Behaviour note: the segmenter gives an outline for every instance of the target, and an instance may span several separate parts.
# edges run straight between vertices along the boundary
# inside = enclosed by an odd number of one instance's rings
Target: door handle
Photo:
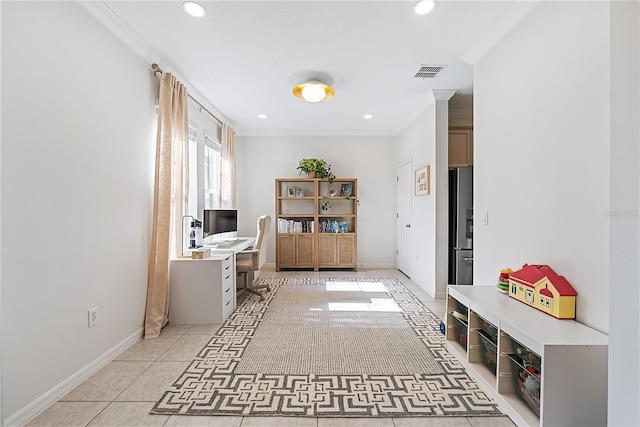
[[[406,224],[405,227],[407,228],[411,228],[411,225],[410,224]]]
[[[473,262],[473,257],[464,257],[461,259],[465,262]]]

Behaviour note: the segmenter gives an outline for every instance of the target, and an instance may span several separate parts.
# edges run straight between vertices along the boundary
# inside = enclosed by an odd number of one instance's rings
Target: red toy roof
[[[540,290],[540,294],[550,298],[553,298],[553,295],[551,291],[546,287],[545,288]]]
[[[547,265],[531,265],[525,264],[522,269],[510,274],[510,279],[526,286],[532,287],[541,280],[547,277],[551,283],[562,296],[577,296],[577,293],[564,277],[558,275]]]

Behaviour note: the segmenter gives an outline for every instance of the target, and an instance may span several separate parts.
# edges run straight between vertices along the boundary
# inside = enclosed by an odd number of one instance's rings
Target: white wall
[[[1,172],[2,192],[1,262],[2,306],[2,413],[6,420],[24,418],[35,402],[122,343],[141,336],[145,303],[153,176],[155,118],[154,102],[157,84],[148,65],[74,2],[2,2],[2,157]],[[99,324],[91,329],[87,325],[87,309],[99,307]]]
[[[431,98],[432,103],[398,135],[396,145],[397,167],[410,161],[414,170],[428,164],[431,170],[431,194],[426,196],[416,196],[412,187],[411,216],[412,244],[410,265],[412,281],[422,288],[430,295],[434,296],[436,291],[436,200],[438,180],[436,175],[436,103],[431,94],[424,94]]]
[[[611,151],[610,160],[611,169],[610,192],[610,271],[609,394],[608,425],[613,426],[640,426],[640,366],[637,361],[640,350],[640,315],[638,309],[640,302],[640,220],[639,216],[640,198],[640,4],[636,2],[611,2]]]
[[[272,228],[268,243],[267,263],[275,263],[275,236],[274,232],[275,216],[275,178],[298,177],[300,172],[296,169],[301,158],[322,158],[332,165],[332,170],[337,177],[358,177],[358,197],[360,201],[358,212],[358,265],[368,267],[395,267],[395,148],[394,137],[376,136],[367,137],[347,136],[236,136],[236,176],[239,235],[256,235],[256,219],[262,214],[266,213],[272,216]]]
[[[25,408],[141,330],[145,302],[155,125],[154,103],[157,81],[149,71],[149,64],[136,56],[73,2],[0,2],[2,39],[2,82],[1,233],[2,416],[15,420]],[[615,217],[613,212],[637,211],[637,202],[626,203],[625,190],[639,196],[639,182],[626,183],[626,143],[609,142],[609,5],[597,2],[542,2],[475,66],[476,213],[489,212],[488,226],[476,221],[475,282],[493,286],[499,269],[528,262],[549,263],[578,289],[578,318],[600,330],[612,329],[610,352],[610,425],[638,425],[638,384],[637,371],[628,370],[637,353],[638,257],[615,258],[639,243],[614,241],[616,233],[631,233],[638,239],[638,218]],[[274,178],[298,176],[297,163],[301,157],[320,157],[330,161],[336,174],[359,177],[359,265],[395,267],[395,178],[397,165],[412,158],[414,167],[434,161],[436,111],[432,105],[397,137],[253,137],[237,137],[238,174],[237,179],[240,234],[254,235],[256,218],[264,212],[274,215]],[[414,199],[414,221],[419,238],[414,238],[414,280],[427,291],[436,289],[432,243],[436,212],[434,196]],[[622,134],[633,141],[631,167],[638,169],[637,127]],[[99,306],[100,325],[87,329],[87,309]],[[616,7],[635,7],[635,15],[619,10],[619,20],[631,18],[637,32],[637,4]],[[610,290],[617,309],[609,327],[607,310]],[[273,233],[269,245],[268,262],[275,262]]]
[[[474,208],[476,217],[474,239],[474,284],[494,286],[501,267],[519,268],[525,263],[549,264],[558,274],[564,275],[577,291],[577,320],[601,331],[608,332],[609,270],[609,133],[609,13],[607,2],[541,2],[474,66],[474,133],[475,139]],[[488,211],[488,225],[479,220]]]

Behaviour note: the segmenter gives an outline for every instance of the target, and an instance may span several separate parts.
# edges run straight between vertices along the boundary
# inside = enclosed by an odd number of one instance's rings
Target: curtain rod
[[[221,126],[223,125],[223,122],[211,112],[201,103],[197,100],[190,94],[187,92],[189,98],[193,100],[200,108],[200,112],[204,111],[207,113]],[[157,72],[158,73],[162,74],[163,72],[161,68],[155,63],[151,64],[151,66],[154,72],[154,76],[157,76]]]

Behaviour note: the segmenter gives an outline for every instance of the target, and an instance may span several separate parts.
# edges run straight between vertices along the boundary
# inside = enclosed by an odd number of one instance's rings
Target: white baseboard
[[[91,376],[97,372],[133,345],[142,339],[144,329],[141,328],[135,332],[102,355],[47,392],[42,395],[19,411],[5,420],[4,426],[23,426],[36,417]]]
[[[396,264],[394,263],[360,263],[362,264],[358,264],[358,268],[373,269],[397,269]]]
[[[357,268],[374,269],[396,269],[396,263],[361,263],[363,264],[358,264]],[[268,262],[263,265],[271,270],[275,270],[275,262]],[[304,271],[309,271],[307,270],[301,270]],[[340,270],[335,270],[338,271]]]

